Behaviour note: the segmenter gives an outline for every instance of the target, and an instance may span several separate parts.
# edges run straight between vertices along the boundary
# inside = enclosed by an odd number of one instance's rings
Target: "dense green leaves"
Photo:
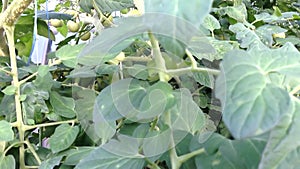
[[[54,133],[49,139],[50,148],[53,153],[56,153],[66,149],[71,146],[74,141],[76,138],[79,131],[79,127],[78,126],[74,126],[74,127],[67,124],[62,124],[56,128]]]

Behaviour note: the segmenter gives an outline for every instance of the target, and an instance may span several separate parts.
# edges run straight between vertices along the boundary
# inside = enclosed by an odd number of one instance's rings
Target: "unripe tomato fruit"
[[[86,40],[90,39],[91,35],[91,33],[89,32],[87,32],[83,34],[80,38],[82,41],[86,41]]]
[[[67,23],[68,30],[71,32],[78,32],[79,28],[80,28],[80,24],[73,21],[69,20]]]
[[[51,25],[57,28],[58,27],[64,26],[63,25],[63,21],[59,19],[50,19],[50,21],[49,21]]]

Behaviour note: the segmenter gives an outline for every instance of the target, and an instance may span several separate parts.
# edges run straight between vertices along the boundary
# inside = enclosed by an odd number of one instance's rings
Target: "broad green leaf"
[[[273,34],[283,33],[287,31],[287,30],[280,27],[281,26],[271,25],[263,25],[256,29],[256,33],[262,40],[266,45],[270,46],[274,43],[273,38]]]
[[[158,82],[153,85],[147,88],[147,93],[141,101],[140,105],[139,106],[139,112],[136,114],[132,114],[135,116],[131,117],[136,120],[144,120],[151,119],[158,116],[167,111],[176,103],[175,98],[173,94],[172,86],[167,83],[163,82]]]
[[[38,70],[38,74],[34,82],[35,85],[39,90],[50,91],[53,85],[53,78],[50,72],[48,71],[50,71],[48,66],[42,65],[40,66],[39,66]]]
[[[277,49],[267,49],[253,48],[247,52],[243,51],[234,51],[227,54],[221,65],[222,72],[219,76],[216,83],[216,96],[221,100],[223,109],[223,119],[224,121],[235,138],[242,138],[259,135],[264,133],[275,127],[278,123],[288,111],[291,104],[291,100],[289,94],[281,88],[285,88],[282,83],[278,83],[278,79],[285,75],[291,77],[299,77],[300,70],[299,66],[300,56],[299,51],[289,44],[281,48]]]
[[[0,114],[3,116],[5,116],[5,119],[9,122],[14,122],[16,119],[16,115],[15,106],[16,108],[15,104],[14,95],[6,95],[2,98],[0,106]]]
[[[286,167],[292,166],[288,168],[297,168],[298,160],[293,160],[298,158],[299,154],[300,143],[296,141],[300,139],[298,134],[300,125],[300,104],[299,99],[293,98],[293,107],[289,114],[286,115],[279,123],[270,133],[270,135],[268,139],[268,143],[262,155],[262,158],[258,169],[271,168],[275,168],[282,169]]]
[[[263,150],[266,143],[262,141],[254,140],[246,139],[248,140],[235,140],[231,141],[217,134],[210,134],[212,135],[204,136],[205,140],[203,140],[202,135],[195,135],[190,144],[190,150],[193,151],[201,149],[205,149],[205,153],[198,154],[195,158],[196,165],[198,169],[206,168],[219,169],[227,168],[234,169],[252,169],[257,168],[260,160],[261,154]]]
[[[146,32],[152,31],[158,38],[166,37],[169,38],[174,39],[184,45],[188,45],[190,41],[193,36],[202,36],[198,28],[194,26],[189,22],[169,15],[157,13],[153,13],[138,17],[132,17],[124,18],[115,24],[119,26],[103,30],[100,35],[94,38],[82,51],[79,55],[78,63],[91,66],[94,65],[100,65],[114,58],[123,50],[133,43],[135,39]],[[166,44],[162,42],[162,46],[163,46],[171,41],[166,41]],[[156,22],[159,20],[161,22]]]
[[[132,67],[128,67],[126,68],[129,74],[130,75],[135,78],[143,80],[147,80],[148,76],[148,74],[147,67],[143,65],[138,64],[134,64]]]
[[[136,139],[128,137],[123,136],[119,136],[117,140],[111,140],[106,144],[100,147],[99,147],[93,151],[87,156],[81,160],[80,160],[79,164],[76,165],[75,169],[87,169],[85,168],[94,169],[99,169],[97,168],[106,169],[113,169],[117,168],[122,169],[126,169],[130,168],[134,169],[143,168],[145,164],[144,156],[139,153],[138,141]]]
[[[1,91],[5,94],[8,95],[14,95],[16,91],[17,87],[13,85],[9,85],[11,86],[7,86],[4,90]]]
[[[37,31],[39,35],[43,36],[52,40],[55,41],[55,36],[51,30],[49,30],[48,23],[47,25],[46,21],[40,20],[38,20],[38,24]],[[26,27],[24,24],[22,28]],[[33,25],[32,28],[33,30]]]
[[[187,3],[183,0],[177,0],[169,1],[163,0],[165,1],[157,0],[144,0],[145,4],[145,12],[148,13],[156,13],[172,15],[174,17],[178,17],[182,19],[184,19],[192,23],[197,27],[202,23],[206,15],[210,12],[212,3],[212,0],[192,0]]]
[[[65,97],[58,94],[57,92],[53,91],[50,94],[50,102],[53,108],[55,113],[59,115],[67,118],[71,118],[75,117],[76,114],[74,109],[75,107],[75,102],[73,98]]]
[[[193,75],[196,81],[200,83],[202,85],[210,88],[213,89],[214,85],[214,80],[215,82],[213,75],[212,75],[207,72],[193,72]]]
[[[107,87],[101,91],[97,98],[94,106],[93,117],[93,122],[95,126],[101,127],[107,130],[95,130],[97,136],[103,140],[107,141],[109,139],[115,134],[116,126],[115,120],[125,117],[129,118],[131,114],[136,114],[139,112],[137,109],[142,99],[146,94],[146,89],[140,85],[139,81],[131,79],[125,79],[116,82]]]
[[[69,67],[74,68],[77,64],[77,57],[78,55],[81,51],[84,48],[85,44],[81,44],[79,45],[72,46],[70,45],[66,45],[62,47],[58,50],[56,52],[56,56],[60,59],[61,59],[63,64]]]
[[[238,21],[239,22],[243,23],[247,22],[247,10],[245,5],[243,4],[236,6],[232,6],[222,7],[218,9],[217,9],[220,14],[224,15],[228,14],[227,15],[230,17]]]
[[[94,0],[97,6],[102,12],[106,12],[110,13],[115,11],[119,11],[125,8],[132,7],[134,6],[133,1],[134,0]],[[90,12],[91,8],[95,8],[93,6],[93,0],[81,0],[79,4],[82,9],[86,12]]]
[[[62,160],[63,156],[57,156],[50,158],[42,162],[40,166],[39,165],[39,169],[53,169],[54,167],[59,165],[61,160]]]
[[[67,124],[62,124],[56,128],[54,134],[49,138],[49,142],[50,148],[53,153],[56,153],[66,149],[70,147],[75,140],[79,132],[79,127],[77,126],[74,127]]]
[[[204,21],[202,25],[207,29],[211,31],[212,32],[216,29],[220,29],[221,27],[219,22],[214,16],[209,14],[210,15],[207,15],[204,19]]]
[[[261,41],[257,34],[253,31],[247,28],[242,24],[241,23],[237,23],[237,24],[229,26],[229,30],[235,33],[236,33],[236,39],[240,40],[240,46],[243,48],[249,48],[255,46],[265,47],[264,46],[264,45]]]
[[[96,66],[95,71],[97,74],[97,75],[112,74],[118,71],[118,67],[119,69],[118,65],[113,65],[104,64]]]
[[[12,141],[14,138],[14,133],[12,129],[12,126],[6,121],[5,120],[1,120],[0,123],[0,141]]]
[[[6,156],[5,155],[1,153],[0,162],[0,168],[3,169],[1,168],[6,169],[15,169],[16,165],[15,159],[14,156],[10,155]]]
[[[96,98],[96,94],[95,91],[89,89],[73,88],[73,95],[75,99],[75,109],[78,115],[78,119],[80,123],[82,128],[87,134],[94,142],[98,142],[99,141],[99,137],[95,134],[100,130],[96,128],[94,123],[90,123],[93,122],[93,109],[95,102]]]
[[[78,67],[71,71],[70,73],[71,74],[66,77],[70,78],[83,78],[96,77],[95,66],[81,66],[83,67]]]
[[[41,122],[37,117],[41,116],[41,113],[48,113],[49,111],[47,105],[45,101],[49,99],[49,96],[48,92],[37,88],[32,82],[27,82],[29,83],[25,83],[21,88],[21,91],[22,95],[26,95],[26,99],[22,102],[22,107],[24,115],[24,119],[27,125],[28,124],[33,124]],[[46,86],[41,86],[42,88]],[[51,86],[51,84],[48,85]]]
[[[214,38],[204,37],[193,37],[193,38],[190,43],[189,48],[191,53],[196,57],[201,60],[204,59],[206,59],[210,61],[219,60],[223,58],[226,53],[234,49],[239,49],[239,44],[237,43],[233,43],[229,41],[224,41],[218,40]]]
[[[196,103],[193,100],[191,93],[186,89],[182,89],[179,91],[177,91],[173,93],[176,99],[176,105],[173,106],[170,110],[170,114],[166,113],[163,114],[161,118],[164,119],[163,121],[167,120],[170,115],[170,119],[171,125],[173,130],[177,130],[184,131],[191,133],[194,133],[202,129],[205,125],[205,117],[203,113]]]
[[[256,19],[256,21],[263,21],[267,23],[270,23],[281,19],[282,18],[274,15],[272,15],[268,13],[263,12],[255,15],[254,15]]]
[[[67,152],[68,156],[67,154],[65,161],[64,162],[65,165],[74,165],[78,164],[80,160],[86,157],[89,153],[95,149],[94,147],[77,147],[74,149],[72,149]]]

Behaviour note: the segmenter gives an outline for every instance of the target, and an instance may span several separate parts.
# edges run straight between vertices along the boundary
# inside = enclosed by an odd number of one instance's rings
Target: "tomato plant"
[[[168,1],[154,0],[95,0],[61,1],[54,6],[54,11],[48,10],[49,2],[45,0],[33,2],[29,0],[18,0],[8,1],[2,0],[0,21],[0,168],[11,169],[17,168],[68,169],[104,168],[108,169],[123,168],[171,169],[190,168],[262,169],[269,168],[296,168],[299,162],[298,155],[300,145],[298,139],[300,113],[299,91],[300,57],[299,2],[279,0],[267,1],[237,0],[192,0],[188,2],[181,0]],[[46,37],[46,49],[42,48],[36,39]],[[35,54],[39,59],[33,60],[34,52],[41,49],[44,54]],[[52,51],[48,50],[51,45]]]

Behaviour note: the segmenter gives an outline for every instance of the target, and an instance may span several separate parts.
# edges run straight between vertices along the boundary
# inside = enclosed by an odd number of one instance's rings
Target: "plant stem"
[[[26,140],[25,143],[28,147],[31,152],[37,161],[40,166],[41,162],[41,161],[38,155],[28,140]]]
[[[174,140],[172,132],[170,135],[171,139],[170,137],[170,147],[169,145],[170,151],[169,150],[170,155],[171,167],[173,169],[179,169],[181,165],[181,163],[178,159],[178,156],[176,152]],[[171,115],[169,110],[167,113],[166,111],[166,116],[165,121],[166,119],[165,123],[171,128]]]
[[[202,149],[199,149],[195,151],[189,153],[181,156],[177,159],[182,163],[186,162],[186,161],[195,156],[200,154],[205,153],[205,149],[204,148],[200,148]]]
[[[145,161],[151,165],[151,167],[149,168],[154,169],[160,169],[160,168],[157,164],[152,162],[147,158],[145,158]]]
[[[152,60],[150,57],[140,57],[128,56],[124,58],[123,62],[126,61],[143,62],[148,62]]]
[[[206,72],[213,75],[217,75],[221,72],[219,70],[207,68],[198,68],[200,67],[194,68],[190,67],[186,67],[186,68],[173,69],[169,69],[165,72],[172,76],[177,76],[188,73],[193,72]]]
[[[166,69],[164,57],[163,59],[160,49],[159,44],[157,40],[151,31],[150,32],[149,30],[148,35],[150,39],[151,44],[153,52],[153,56],[156,66],[156,68],[160,71],[158,72],[160,81],[167,81],[166,74],[167,69]]]
[[[49,123],[46,123],[34,125],[24,125],[24,129],[25,131],[33,129],[40,127],[45,127],[57,125],[63,124],[67,124],[69,123],[73,124],[79,121],[76,119],[72,119],[74,120],[61,121]]]
[[[185,51],[190,60],[192,65],[191,64],[192,69],[196,69],[197,67],[197,62],[190,51],[187,49]]]
[[[5,29],[9,47],[10,60],[11,66],[11,73],[13,74],[12,79],[13,77],[12,86],[13,84],[16,88],[15,95],[15,104],[17,121],[16,121],[19,134],[19,141],[23,143],[24,141],[24,135],[25,131],[24,128],[23,117],[20,99],[20,84],[18,78],[18,73],[17,60],[15,51],[14,34],[14,26],[4,26],[4,30]],[[24,158],[25,151],[24,144],[22,144],[19,148],[19,154],[20,168],[25,168],[25,156]]]

